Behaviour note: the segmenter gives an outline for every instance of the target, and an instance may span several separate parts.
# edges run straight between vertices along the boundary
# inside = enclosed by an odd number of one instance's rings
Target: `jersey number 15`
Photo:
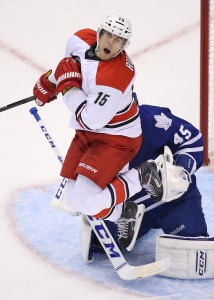
[[[102,106],[106,103],[108,99],[107,98],[111,96],[107,94],[102,93],[104,92],[100,92],[99,91],[98,96],[94,102],[96,104],[100,104],[98,105]]]

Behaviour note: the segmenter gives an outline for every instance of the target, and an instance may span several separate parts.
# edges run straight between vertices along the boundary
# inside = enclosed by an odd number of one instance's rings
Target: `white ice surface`
[[[60,181],[60,165],[43,137],[36,123],[28,111],[34,104],[33,102],[4,112],[0,114],[0,238],[0,299],[8,300],[21,299],[25,300],[86,299],[159,299],[190,299],[190,295],[197,299],[214,299],[214,281],[182,281],[163,278],[158,276],[134,282],[124,282],[119,279],[105,256],[96,256],[92,265],[84,265],[81,259],[79,240],[79,218],[75,219],[62,212],[51,209],[48,204]],[[138,75],[135,88],[141,103],[146,103],[167,106],[175,113],[199,126],[199,42],[200,0],[133,0],[130,4],[123,0],[113,1],[77,1],[19,0],[0,0],[0,63],[1,69],[0,74],[1,88],[0,107],[32,95],[32,88],[40,74],[53,66],[63,57],[65,44],[70,34],[81,28],[88,27],[96,29],[103,18],[109,13],[114,12],[124,14],[132,20],[133,28],[133,38],[128,52],[135,63]],[[58,100],[38,110],[51,134],[64,157],[74,132],[67,128],[69,115],[62,103]],[[204,209],[207,219],[210,234],[214,235],[213,211],[214,207],[214,176],[210,167],[198,171],[198,181],[203,197]],[[138,244],[133,255],[127,256],[131,263],[145,263],[154,260],[154,243],[157,232],[153,231]]]

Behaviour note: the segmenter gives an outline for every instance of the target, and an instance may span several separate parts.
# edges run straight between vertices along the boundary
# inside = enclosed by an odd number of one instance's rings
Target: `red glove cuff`
[[[60,62],[57,67],[54,75],[57,81],[57,85],[56,89],[58,94],[66,89],[68,89],[67,90],[73,87],[80,88],[81,88],[82,82],[81,68],[79,64],[72,58],[65,58],[60,61]]]

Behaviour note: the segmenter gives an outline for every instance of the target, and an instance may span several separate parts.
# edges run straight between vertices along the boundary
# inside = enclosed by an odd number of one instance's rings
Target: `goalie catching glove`
[[[138,167],[136,168],[138,172],[141,185],[151,197],[156,201],[160,201],[169,202],[182,196],[187,190],[191,181],[191,177],[189,173],[183,167],[179,166],[173,165],[173,157],[170,149],[166,145],[164,148],[164,154],[160,155],[154,160],[149,160],[143,163]]]
[[[82,81],[81,69],[80,65],[74,58],[70,57],[71,58],[65,58],[61,60],[57,67],[54,75],[57,81],[56,87],[57,93],[58,93],[62,92],[63,96],[70,88],[75,87],[81,89]]]
[[[164,148],[164,154],[159,156],[154,160],[161,175],[161,179],[163,186],[163,195],[162,200],[165,202],[169,202],[182,196],[188,189],[189,185],[191,182],[191,177],[189,173],[183,167],[179,166],[173,165],[173,157],[170,149],[166,146]]]

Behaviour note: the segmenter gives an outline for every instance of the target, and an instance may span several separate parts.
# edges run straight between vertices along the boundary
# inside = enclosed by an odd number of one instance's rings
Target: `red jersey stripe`
[[[128,120],[131,119],[138,114],[139,110],[135,102],[132,102],[132,104],[128,106],[126,110],[123,110],[120,114],[120,112],[117,113],[108,124],[109,125],[117,123],[120,123]]]
[[[135,72],[133,64],[131,64],[130,60],[126,54],[123,50],[119,55],[112,59],[108,61],[100,61],[98,66],[96,78],[96,85],[98,85],[109,86],[121,91],[122,93],[125,91],[132,80],[135,74]],[[120,79],[123,78],[123,80]]]

